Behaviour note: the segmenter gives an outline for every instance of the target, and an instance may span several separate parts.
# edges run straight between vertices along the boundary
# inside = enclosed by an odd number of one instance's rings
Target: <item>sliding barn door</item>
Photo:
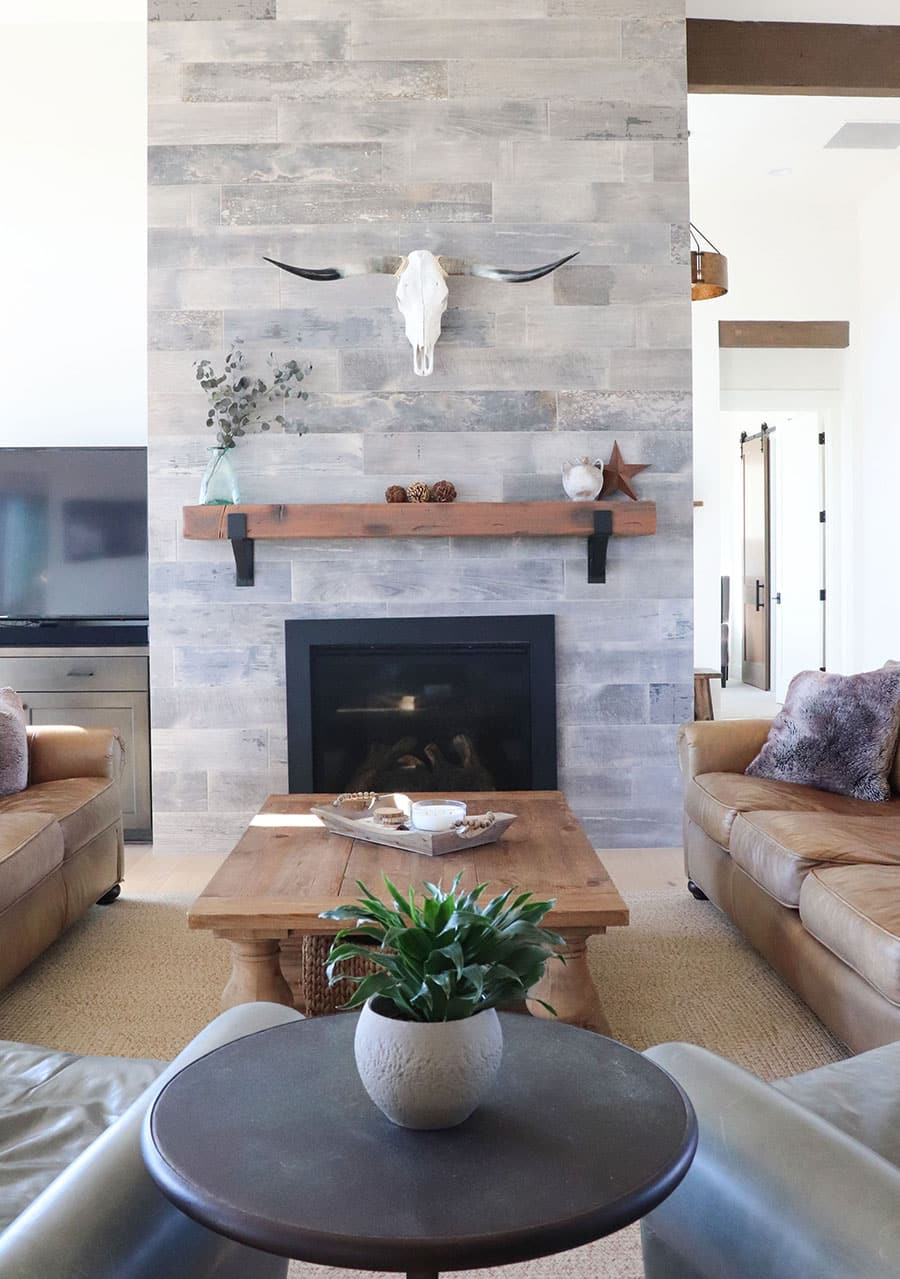
[[[769,615],[770,601],[769,582],[770,564],[769,461],[769,438],[764,434],[743,441],[741,447],[743,483],[743,647],[742,678],[744,682],[764,690],[770,689],[770,628]]]

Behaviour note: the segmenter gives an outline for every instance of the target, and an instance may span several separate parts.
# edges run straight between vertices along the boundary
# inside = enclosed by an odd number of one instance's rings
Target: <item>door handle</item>
[[[76,670],[71,670],[67,673],[67,677],[80,677],[87,678],[94,677],[95,672],[91,670],[84,671]]]
[[[755,585],[755,608],[757,612],[765,607],[764,603],[760,599],[760,594],[761,590],[764,590],[764,583],[757,579]]]

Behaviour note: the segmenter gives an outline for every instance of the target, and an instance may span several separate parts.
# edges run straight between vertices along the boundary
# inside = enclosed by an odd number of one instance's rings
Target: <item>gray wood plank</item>
[[[544,387],[603,387],[608,385],[610,352],[552,352],[493,349],[478,351],[449,346],[442,349],[439,345],[431,382],[436,389],[475,390],[519,388],[532,391]],[[412,361],[403,350],[397,352],[349,351],[341,354],[341,385],[344,390],[414,390],[419,380],[412,371]]]
[[[252,101],[336,99],[340,100],[437,99],[447,97],[447,73],[444,63],[431,61],[351,62],[340,61],[294,62],[186,63],[183,69],[183,95],[186,101]]]
[[[291,183],[315,181],[346,182],[379,181],[382,170],[381,146],[376,143],[239,143],[187,145],[181,142],[175,145],[151,145],[148,152],[148,182],[166,185],[185,184],[230,184]]]
[[[494,94],[503,97],[553,99],[596,98],[600,86],[609,99],[668,105],[683,98],[686,86],[684,60],[650,62],[583,57],[563,59],[460,59],[450,63],[450,97],[461,98]]]
[[[412,99],[371,102],[362,113],[354,105],[339,101],[294,103],[278,102],[278,137],[284,141],[313,139],[323,141],[415,140],[420,145],[429,140],[445,142],[486,139],[510,140],[521,137],[540,137],[547,132],[547,107],[543,101],[521,101],[484,97],[464,100],[442,100]]]
[[[222,190],[222,222],[233,225],[265,225],[370,221],[417,223],[436,219],[445,222],[488,221],[491,216],[491,189],[488,183],[426,183],[406,185],[397,183],[340,183],[322,182],[286,185],[249,184],[241,187],[225,186]]]
[[[277,22],[226,19],[219,16],[226,8],[219,0],[210,0],[210,20],[193,20],[189,23],[172,21],[153,23],[148,34],[150,62],[219,62],[335,60],[346,56],[350,25],[345,21],[321,20],[287,21],[279,13]]]
[[[275,142],[277,134],[277,109],[275,103],[196,103],[151,101],[148,113],[149,141],[151,145],[175,144],[184,146],[214,143],[248,143]]]
[[[362,19],[352,22],[349,56],[364,59],[417,58],[449,59],[467,55],[487,59],[531,58],[566,59],[586,57],[617,58],[621,51],[621,25],[616,19],[572,18],[506,18],[493,16],[487,4],[483,13],[473,20],[459,16],[370,20]],[[635,31],[633,38],[638,43],[639,32]],[[643,42],[651,38],[649,31]]]
[[[274,19],[276,15],[276,0],[148,0],[148,17],[151,23],[159,21],[184,21],[236,19]]]

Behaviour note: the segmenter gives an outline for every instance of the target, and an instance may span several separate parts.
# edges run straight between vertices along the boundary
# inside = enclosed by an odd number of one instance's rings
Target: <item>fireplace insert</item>
[[[348,619],[285,622],[289,787],[295,793],[332,793],[348,790],[420,792],[555,789],[557,784],[554,617],[533,616]]]

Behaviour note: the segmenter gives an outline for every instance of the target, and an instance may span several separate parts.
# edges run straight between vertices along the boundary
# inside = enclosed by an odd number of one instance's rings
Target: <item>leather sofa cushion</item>
[[[729,849],[732,826],[738,813],[765,810],[800,812],[824,812],[849,815],[874,816],[874,808],[883,819],[900,813],[900,797],[875,806],[872,802],[821,791],[815,788],[799,784],[752,777],[736,773],[714,772],[699,775],[690,781],[685,792],[685,809],[692,821],[724,848]]]
[[[56,819],[61,827],[64,847],[64,859],[70,857],[98,834],[115,823],[121,815],[118,782],[104,778],[81,777],[37,784],[18,794],[0,798],[0,818],[6,814],[43,814]]]
[[[800,918],[808,932],[856,972],[891,1003],[900,1006],[900,867],[856,865],[815,869],[807,876],[800,893]]]
[[[751,812],[738,814],[731,831],[730,851],[733,861],[767,892],[783,905],[798,909],[802,884],[809,872],[817,866],[829,864],[867,864],[900,865],[900,806],[892,806],[892,813],[886,817],[796,812]]]
[[[83,1057],[26,1044],[0,1040],[0,1232],[91,1143],[131,1105],[162,1071],[162,1063],[136,1059]]]
[[[5,909],[33,888],[63,863],[63,836],[60,828],[51,815],[31,812],[0,814],[0,912]]]

